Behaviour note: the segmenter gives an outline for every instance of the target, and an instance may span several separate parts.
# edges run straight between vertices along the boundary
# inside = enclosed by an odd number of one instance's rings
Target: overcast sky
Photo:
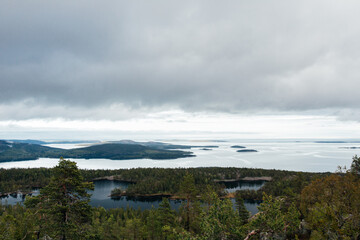
[[[239,134],[235,137],[359,137],[360,131],[360,5],[359,1],[312,0],[294,1],[290,0],[212,1],[148,1],[36,0],[30,1],[0,0],[0,124],[1,138],[22,137],[38,138],[45,137],[38,132],[62,131],[66,129],[72,132],[96,130],[100,131],[165,132],[217,132]]]

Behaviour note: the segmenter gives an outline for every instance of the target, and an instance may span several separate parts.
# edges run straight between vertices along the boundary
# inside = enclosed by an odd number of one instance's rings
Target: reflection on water
[[[102,180],[97,180],[99,181],[94,181],[94,185],[95,187],[94,191],[89,191],[90,194],[92,194],[91,200],[95,199],[99,200],[108,199],[110,196],[111,191],[115,188],[119,188],[126,189],[130,183],[118,181]]]
[[[225,190],[230,193],[235,192],[238,190],[258,190],[264,185],[266,181],[238,181],[234,182],[228,182],[224,183],[224,184],[226,188]]]
[[[122,208],[131,207],[135,209],[139,208],[143,210],[147,209],[151,209],[152,207],[157,208],[161,202],[162,198],[161,197],[157,197],[142,199],[136,199],[124,197],[119,198],[115,199],[110,198],[110,194],[112,189],[119,187],[126,189],[129,184],[124,182],[104,180],[94,181],[95,188],[94,191],[89,191],[92,195],[90,202],[90,205],[94,207],[104,207],[105,209],[114,208]],[[26,199],[22,194],[18,194],[15,196],[10,196],[1,198],[1,203],[4,205],[14,205],[18,203],[22,203]],[[245,200],[245,207],[253,214],[257,213],[258,211],[257,207],[260,203]],[[172,208],[178,210],[181,205],[182,201],[180,200],[170,200],[170,204]],[[39,190],[35,190],[33,195],[39,195]],[[235,201],[233,198],[232,201],[235,207]]]
[[[109,197],[112,189],[119,187],[126,189],[129,183],[120,182],[118,181],[101,180],[94,182],[95,186],[95,190],[90,192],[93,194],[90,203],[92,206],[97,207],[101,206],[107,209],[112,208],[116,208],[123,207],[121,208],[131,207],[137,209],[139,208],[143,210],[146,209],[157,208],[161,202],[162,198],[160,197],[155,197],[143,199],[138,199],[123,197],[116,199],[112,199]],[[257,213],[258,211],[257,207],[260,203],[245,200],[245,205],[248,210],[253,214]],[[170,200],[170,204],[173,209],[178,209],[181,205],[182,201],[180,200]],[[234,198],[231,202],[235,203]]]
[[[18,203],[22,204],[25,200],[26,195],[20,193],[18,194],[12,194],[5,197],[1,197],[1,204],[4,205],[16,205]],[[35,196],[39,194],[39,190],[38,189],[34,189],[31,195]]]
[[[92,195],[90,205],[96,207],[104,207],[105,209],[114,208],[122,208],[131,207],[137,209],[139,208],[143,210],[147,209],[151,209],[152,207],[157,208],[159,205],[162,199],[161,197],[157,197],[142,199],[137,199],[125,197],[118,198],[114,199],[110,198],[111,190],[119,187],[125,190],[129,184],[124,182],[104,180],[94,181],[95,188],[94,191],[89,191]],[[170,200],[170,204],[173,209],[177,209],[181,206],[181,201],[175,200]]]
[[[251,214],[252,215],[253,215],[259,212],[258,207],[259,206],[261,202],[259,201],[248,200],[244,200],[244,204],[246,208]],[[234,206],[235,209],[236,206],[235,199],[231,199],[232,202]]]

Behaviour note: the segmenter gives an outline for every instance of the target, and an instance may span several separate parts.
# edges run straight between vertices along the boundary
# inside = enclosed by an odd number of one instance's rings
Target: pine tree
[[[191,211],[193,203],[192,202],[196,200],[197,191],[195,185],[195,181],[193,175],[189,174],[185,174],[183,181],[180,184],[180,195],[186,199],[186,205],[184,206],[185,212],[185,229],[189,231],[191,223],[190,224],[191,218]]]
[[[91,208],[89,204],[90,196],[86,191],[94,188],[93,184],[91,183],[84,182],[76,163],[69,160],[65,160],[61,158],[58,165],[53,170],[53,176],[51,179],[49,184],[40,191],[40,195],[38,196],[27,199],[25,203],[28,208],[38,209],[37,213],[39,218],[39,230],[38,237],[47,235],[54,238],[62,240],[71,239],[86,239],[86,225],[91,219]]]

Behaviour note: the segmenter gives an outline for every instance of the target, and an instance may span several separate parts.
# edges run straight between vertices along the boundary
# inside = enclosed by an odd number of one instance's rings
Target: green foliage
[[[360,235],[360,180],[353,174],[348,173],[344,175],[333,175],[314,181],[303,190],[301,196],[301,209],[310,228],[316,230],[316,234],[325,236],[325,238],[330,238],[342,239],[346,238],[357,239]]]
[[[0,205],[1,209],[0,216],[0,240],[4,240],[25,239],[23,240],[33,239],[34,236],[33,233],[35,229],[32,220],[33,215],[30,211],[25,209],[23,206],[17,205],[12,207],[10,206],[4,207]]]
[[[238,198],[247,199],[251,200],[260,201],[262,200],[263,192],[262,190],[253,190],[248,189],[244,190],[237,190],[235,194],[236,197]]]
[[[91,208],[89,204],[90,196],[86,191],[94,188],[92,183],[83,182],[83,178],[80,173],[76,165],[76,163],[68,160],[60,159],[59,163],[54,169],[54,175],[51,179],[49,184],[40,191],[40,195],[35,197],[29,198],[25,203],[26,206],[35,210],[36,210],[40,219],[39,224],[39,231],[41,235],[47,235],[61,239],[85,239],[87,232],[87,224],[91,218]]]
[[[275,198],[271,196],[264,194],[263,201],[260,205],[259,212],[256,217],[251,223],[252,228],[258,229],[261,232],[270,233],[279,237],[285,237],[286,235],[293,236],[299,228],[300,224],[300,213],[297,209],[294,203],[290,205],[290,207],[286,209],[285,198]]]
[[[163,199],[159,206],[158,211],[158,219],[162,226],[173,226],[175,218],[175,214],[174,210],[171,209],[169,200],[167,198],[163,198]]]
[[[175,237],[173,234],[173,230],[176,226],[176,220],[175,211],[171,209],[169,200],[167,198],[163,198],[162,202],[160,204],[158,210],[157,208],[158,222],[160,223],[161,229],[161,235],[163,239],[174,239]]]
[[[186,199],[193,200],[196,196],[198,192],[195,185],[195,180],[192,174],[186,174],[183,179],[183,180],[180,184],[179,195],[184,197]]]
[[[118,188],[114,188],[111,192],[111,197],[117,197],[121,196],[124,191],[125,190],[120,187],[116,187]]]
[[[360,158],[356,155],[355,155],[352,160],[353,160],[351,166],[350,172],[357,175],[360,175]]]
[[[242,225],[241,220],[237,213],[234,211],[232,203],[229,199],[221,200],[213,192],[213,197],[214,201],[209,210],[201,214],[201,239],[243,239],[244,236],[240,227]]]
[[[46,186],[49,182],[52,174],[52,170],[44,168],[37,168],[33,169],[0,169],[0,193],[5,193],[14,192],[18,190],[22,190],[24,192],[30,192],[34,188],[38,188]]]
[[[249,211],[246,208],[244,204],[244,200],[238,195],[236,195],[235,198],[236,204],[236,208],[238,212],[239,218],[241,223],[243,224],[247,223],[250,215]]]
[[[218,195],[224,195],[224,185],[214,180],[240,179],[243,177],[254,177],[269,176],[273,178],[273,181],[267,182],[263,188],[258,191],[248,190],[240,191],[242,199],[247,199],[262,200],[262,192],[275,196],[285,195],[292,191],[298,193],[302,192],[299,189],[307,184],[315,177],[327,175],[328,174],[310,173],[303,173],[304,177],[300,178],[296,177],[298,173],[288,171],[242,168],[226,168],[211,167],[207,168],[194,168],[186,169],[180,168],[174,169],[152,168],[121,169],[115,170],[79,170],[85,181],[92,181],[95,179],[110,176],[117,180],[132,182],[126,191],[126,196],[133,196],[149,194],[175,194],[179,192],[180,188],[180,183],[179,179],[183,179],[186,174],[191,174],[195,181],[195,185],[197,189],[205,189],[209,184]],[[52,176],[52,169],[39,168],[35,169],[0,169],[0,193],[8,192],[23,191],[30,191],[34,187],[45,187],[50,181],[50,176]]]
[[[267,183],[262,187],[261,191],[265,192],[267,195],[278,196],[290,196],[290,197],[301,193],[302,189],[307,185],[313,180],[319,177],[329,175],[328,173],[319,174],[315,174],[298,172],[298,173],[286,175],[287,176],[276,175],[273,180],[272,182]]]
[[[170,169],[157,169],[79,170],[73,162],[62,159],[54,169],[0,169],[0,183],[1,191],[12,191],[18,189],[30,189],[34,186],[47,186],[42,188],[39,196],[28,198],[25,203],[26,207],[20,205],[12,206],[0,206],[0,239],[22,239],[26,240],[43,238],[48,236],[54,239],[90,239],[94,240],[129,239],[242,239],[281,239],[316,239],[358,239],[360,230],[360,179],[354,172],[335,174],[298,173],[285,171],[254,169],[224,168]],[[89,198],[86,190],[93,187],[84,181],[105,176],[116,176],[113,178],[133,182],[133,193],[162,193],[169,192],[186,199],[179,211],[172,210],[168,199],[164,199],[158,209],[142,210],[129,208],[119,209],[90,208],[88,204]],[[213,180],[226,179],[238,179],[245,176],[271,176],[274,181],[268,182],[260,191],[236,192],[236,210],[230,200],[220,200],[222,185]],[[274,195],[264,194],[263,202],[259,208],[259,213],[249,219],[242,198],[246,193],[254,196],[264,192]],[[353,160],[355,170],[358,159],[356,155]]]
[[[182,182],[180,183],[179,196],[182,196],[186,201],[185,205],[183,207],[184,217],[184,221],[185,229],[189,231],[189,230],[193,229],[191,230],[197,229],[195,218],[196,214],[198,211],[198,204],[196,204],[196,198],[198,191],[195,186],[195,180],[192,174],[186,174],[184,177]]]

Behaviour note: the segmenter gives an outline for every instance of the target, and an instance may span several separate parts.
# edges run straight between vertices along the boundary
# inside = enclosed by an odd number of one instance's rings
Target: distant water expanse
[[[127,160],[91,159],[71,159],[77,162],[79,167],[85,169],[111,169],[126,168],[149,167],[171,168],[188,167],[240,167],[289,170],[316,172],[336,171],[337,166],[345,166],[349,167],[352,161],[352,157],[356,154],[360,155],[360,141],[323,141],[309,140],[305,141],[265,140],[239,140],[215,141],[165,140],[161,140],[162,142],[187,145],[216,145],[220,147],[209,150],[194,147],[191,151],[197,156],[190,158],[183,158],[172,160],[149,160],[151,159]],[[18,168],[53,167],[58,163],[58,159],[42,158],[41,159],[28,161],[0,163],[0,168]],[[83,147],[78,144],[52,144],[48,146],[64,148]],[[245,149],[253,149],[258,152],[235,152],[239,150],[230,146],[238,145],[246,147]]]

